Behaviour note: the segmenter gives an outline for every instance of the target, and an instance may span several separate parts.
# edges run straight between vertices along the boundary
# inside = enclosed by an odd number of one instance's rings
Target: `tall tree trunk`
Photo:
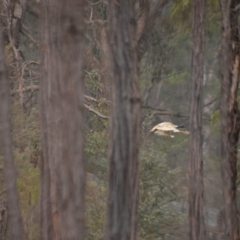
[[[120,0],[117,2],[109,0],[109,20],[110,42],[112,69],[112,100],[110,136],[109,157],[110,164],[109,169],[109,184],[108,207],[106,239],[110,240],[132,240],[136,239],[138,191],[139,165],[139,161],[138,157],[139,153],[140,107],[139,75],[136,45],[136,21],[134,15],[134,0]]]
[[[52,1],[48,1],[49,8],[47,8],[47,1],[42,1],[41,28],[41,59],[41,63],[42,67],[41,71],[40,90],[40,102],[41,110],[40,114],[41,118],[41,138],[43,157],[42,155],[41,172],[41,192],[40,215],[40,239],[47,239],[45,240],[58,239],[54,235],[54,227],[56,230],[56,222],[54,218],[58,213],[57,208],[57,204],[54,198],[56,198],[56,190],[57,184],[56,179],[55,158],[53,153],[54,147],[53,137],[57,134],[55,127],[54,120],[58,116],[51,116],[54,114],[50,110],[54,108],[52,99],[56,98],[57,93],[53,91],[57,91],[56,86],[53,85],[58,77],[58,69],[57,65],[58,57],[57,46],[59,46],[57,32],[59,14],[58,9],[58,1]],[[51,87],[53,92],[50,93]]]
[[[83,83],[84,47],[85,43],[84,33],[85,29],[84,24],[84,0],[42,0],[42,7],[41,36],[42,52],[42,75],[41,90],[42,140],[43,153],[42,170],[41,225],[41,239],[47,239],[78,240],[84,238],[84,208],[83,204],[84,200],[85,166],[83,156],[84,134],[84,109],[83,102],[84,98]]]
[[[11,127],[11,123],[10,90],[9,81],[7,77],[6,68],[4,57],[4,45],[3,43],[2,28],[0,24],[0,78],[1,100],[1,123],[2,137],[1,135],[4,161],[4,169],[6,182],[7,196],[8,210],[9,234],[11,240],[19,240],[23,239],[23,230],[21,218],[20,213],[18,195],[17,191],[16,178],[16,174],[12,146]]]
[[[203,202],[203,167],[202,144],[203,143],[202,136],[202,90],[204,71],[204,26],[205,4],[205,0],[194,0],[192,6],[193,14],[192,39],[193,37],[192,55],[191,78],[191,89],[190,112],[190,144],[189,149],[190,155],[189,178],[189,220],[190,240],[206,240],[204,219]]]
[[[221,165],[222,171],[223,189],[225,220],[225,240],[239,240],[239,223],[237,213],[236,190],[237,168],[237,146],[239,137],[240,125],[239,111],[237,101],[237,93],[239,82],[239,43],[238,20],[238,10],[235,9],[240,2],[239,0],[233,0],[230,2],[227,0],[221,0],[222,20],[222,78],[221,101]]]

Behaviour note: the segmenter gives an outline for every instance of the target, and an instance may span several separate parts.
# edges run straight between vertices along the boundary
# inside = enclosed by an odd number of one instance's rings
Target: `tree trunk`
[[[239,43],[238,20],[238,12],[235,8],[240,2],[239,0],[233,0],[230,2],[227,0],[221,0],[222,20],[222,77],[221,100],[221,162],[223,186],[223,191],[225,219],[225,240],[239,240],[239,225],[237,213],[236,190],[237,168],[237,146],[239,137],[240,125],[239,112],[237,100],[237,93],[239,82]]]
[[[134,1],[119,0],[118,2],[109,0],[109,20],[110,44],[112,75],[112,102],[110,135],[109,158],[110,163],[109,172],[109,187],[108,204],[107,227],[106,239],[110,240],[132,240],[136,239],[138,191],[139,165],[139,161],[138,157],[139,151],[140,107],[139,75],[136,45],[136,21],[134,15]]]
[[[58,117],[53,115],[53,111],[50,110],[54,108],[52,99],[58,94],[54,91],[50,94],[49,90],[53,90],[57,91],[56,86],[53,86],[58,76],[58,69],[57,64],[58,58],[57,53],[58,38],[57,33],[58,21],[58,2],[53,0],[48,2],[49,8],[47,8],[47,1],[42,1],[41,28],[41,49],[41,63],[42,67],[41,71],[40,88],[40,103],[41,109],[40,113],[41,119],[41,138],[42,148],[41,177],[41,191],[40,214],[40,239],[47,239],[45,240],[58,239],[53,235],[56,228],[56,220],[54,225],[53,222],[53,216],[57,216],[57,204],[54,198],[56,198],[56,185],[57,187],[56,177],[55,160],[53,152],[54,143],[52,138],[56,135],[56,131],[54,121]]]
[[[7,73],[4,57],[4,48],[2,32],[2,28],[0,25],[0,78],[1,100],[1,123],[2,137],[1,135],[4,163],[4,169],[6,182],[8,210],[9,234],[11,240],[19,240],[23,239],[23,231],[21,218],[20,213],[18,195],[17,191],[16,176],[12,146],[13,146],[12,142],[11,131],[11,121],[10,90],[9,81],[7,77]]]
[[[203,143],[202,136],[202,90],[204,71],[204,26],[205,4],[205,0],[194,0],[192,5],[193,15],[193,25],[192,30],[193,36],[192,56],[191,77],[191,89],[190,112],[190,143],[189,150],[190,154],[189,177],[189,222],[190,240],[206,240],[204,219],[203,202],[203,167],[202,144]]]
[[[84,238],[84,205],[85,166],[83,156],[84,132],[84,109],[83,102],[84,98],[83,83],[84,47],[84,33],[85,29],[84,24],[84,0],[63,0],[59,1],[55,0],[42,0],[42,7],[41,36],[42,62],[41,98],[42,144],[43,150],[42,173],[41,224],[41,239],[47,239],[78,240]]]

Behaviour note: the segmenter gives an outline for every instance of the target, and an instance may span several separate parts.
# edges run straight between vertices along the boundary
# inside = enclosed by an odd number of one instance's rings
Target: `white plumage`
[[[164,122],[159,124],[158,124],[152,128],[150,132],[153,133],[155,133],[162,136],[168,136],[173,138],[175,136],[170,133],[182,133],[187,135],[190,133],[187,131],[183,130],[179,130],[179,128],[183,128],[183,126],[174,125],[173,123],[169,122]]]

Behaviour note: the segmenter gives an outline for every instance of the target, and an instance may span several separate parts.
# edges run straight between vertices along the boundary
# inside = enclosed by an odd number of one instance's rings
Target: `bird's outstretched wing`
[[[166,136],[174,137],[174,135],[171,135],[171,132],[174,132],[186,134],[186,135],[190,133],[189,132],[184,130],[179,130],[179,128],[183,128],[183,126],[174,125],[173,123],[169,122],[162,122],[164,123],[160,123],[153,127],[150,132],[155,133],[159,135]]]

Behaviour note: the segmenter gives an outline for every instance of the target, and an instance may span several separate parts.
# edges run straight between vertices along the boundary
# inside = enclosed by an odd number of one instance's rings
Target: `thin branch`
[[[12,49],[14,56],[16,68],[17,75],[16,77],[18,80],[19,92],[18,90],[21,105],[23,108],[23,92],[24,82],[21,73],[19,57],[19,52],[14,43],[14,40],[12,36],[10,31],[10,27],[8,25],[8,38],[9,36],[10,45]]]
[[[37,85],[30,85],[32,86],[25,87],[22,89],[13,90],[11,91],[11,95],[13,95],[22,91],[22,92],[33,91],[31,92],[38,90],[39,90],[39,86]],[[109,119],[109,117],[97,111],[89,106],[90,105],[84,104],[84,107],[101,118],[105,119]],[[98,100],[89,96],[85,95],[85,100],[91,101],[94,102],[98,102]]]
[[[39,44],[32,36],[27,33],[22,29],[21,28],[21,33],[24,35],[32,42],[33,42],[38,48]]]
[[[217,98],[215,98],[209,102],[204,105],[203,108],[204,108],[216,102],[219,98],[218,96]]]
[[[23,89],[19,89],[13,90],[11,91],[11,95],[13,95],[20,92],[21,91],[26,92],[30,91],[34,91],[39,90],[39,86],[35,85],[31,85],[33,86],[24,87]]]
[[[34,91],[39,90],[39,86],[37,85],[30,85],[32,86],[24,87],[23,91],[25,92],[28,91]],[[98,100],[90,96],[86,95],[84,95],[85,99],[85,100],[97,103],[98,101]],[[18,90],[13,90],[11,91],[11,95],[14,95],[15,93],[19,93],[20,89],[16,89]],[[37,65],[37,62],[36,63]]]
[[[86,109],[87,109],[91,112],[95,114],[99,117],[105,119],[109,119],[109,117],[105,115],[104,115],[101,113],[100,113],[94,109],[89,106],[85,104],[84,105]]]
[[[236,5],[234,9],[231,11],[233,11],[237,12],[240,8],[240,4]]]
[[[180,113],[175,113],[169,110],[164,109],[160,109],[149,106],[144,106],[143,104],[142,108],[152,110],[150,111],[154,111],[154,113],[152,114],[157,115],[165,115],[177,117],[184,119],[189,119],[189,115],[185,115],[179,112]],[[212,120],[211,119],[207,117],[203,117],[202,119],[208,121]]]
[[[34,91],[39,90],[39,86],[37,85],[32,85],[30,86],[22,88],[24,89],[19,89],[11,91],[11,95],[15,95],[13,94],[18,93],[21,91],[25,92],[30,91]],[[104,119],[109,119],[109,117],[100,113],[86,104],[84,104],[85,108],[86,108],[91,112],[92,112],[98,116]],[[98,100],[90,96],[86,95],[84,95],[85,99],[85,100],[97,103],[98,101]]]
[[[86,95],[83,97],[85,97],[85,101],[86,100],[97,103],[98,101],[98,100],[90,96]]]

